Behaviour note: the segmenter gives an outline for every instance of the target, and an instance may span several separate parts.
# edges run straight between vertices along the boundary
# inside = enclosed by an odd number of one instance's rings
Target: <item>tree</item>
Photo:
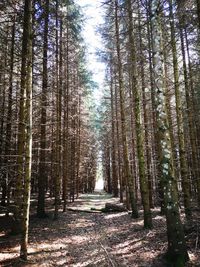
[[[112,183],[113,193],[114,197],[118,197],[118,180],[116,164],[116,146],[115,131],[116,125],[115,121],[114,108],[114,87],[113,80],[112,65],[110,68],[110,75],[111,79],[110,86],[111,104],[111,108],[112,124],[112,135],[111,140],[112,146],[111,150],[112,160]]]
[[[25,260],[27,260],[28,229],[29,225],[30,194],[31,176],[32,152],[32,0],[25,0],[24,13],[23,31],[22,48],[22,56],[21,79],[21,87],[20,110],[20,121],[18,139],[18,156],[20,159],[21,166],[18,166],[18,170],[19,174],[18,179],[18,193],[16,203],[19,209],[18,214],[21,221],[22,236],[21,243],[20,257]],[[19,194],[20,192],[23,196],[23,200]],[[23,170],[24,165],[24,178],[23,175]]]
[[[43,48],[43,71],[42,86],[41,107],[41,120],[40,141],[40,151],[38,181],[38,197],[37,216],[40,217],[44,217],[45,215],[45,186],[47,182],[46,161],[46,134],[47,112],[47,103],[48,81],[48,41],[49,19],[49,0],[47,0],[45,4],[44,15],[44,37]]]
[[[164,190],[164,202],[166,206],[167,233],[168,239],[168,257],[174,262],[175,266],[184,266],[186,261],[189,259],[188,255],[185,241],[183,228],[180,217],[178,203],[178,195],[176,183],[177,183],[177,179],[174,175],[171,147],[170,142],[169,127],[166,109],[165,104],[165,99],[163,87],[163,55],[162,51],[163,47],[162,40],[162,35],[160,21],[160,10],[158,10],[159,5],[159,1],[155,0],[152,3],[152,8],[153,16],[152,20],[153,30],[153,37],[154,41],[153,45],[154,59],[154,75],[156,98],[157,112],[159,135],[160,147],[161,151],[159,161],[160,167],[162,170],[162,177],[161,177]]]
[[[130,201],[131,206],[132,210],[132,215],[135,219],[136,218],[138,217],[138,213],[134,193],[134,183],[133,179],[131,175],[128,156],[128,148],[126,132],[126,121],[124,105],[125,105],[124,91],[124,87],[122,73],[122,67],[120,51],[119,33],[118,14],[118,0],[114,0],[114,6],[115,14],[114,12],[115,20],[115,28],[116,44],[117,56],[118,76],[119,87],[120,99],[120,103],[121,123],[122,138],[123,152],[124,166],[125,178],[127,182],[128,186]]]
[[[134,105],[134,109],[136,125],[136,132],[137,152],[139,172],[140,186],[142,198],[142,201],[144,209],[144,227],[147,228],[151,228],[152,226],[152,221],[150,208],[149,195],[148,180],[146,174],[145,166],[144,145],[144,132],[141,121],[140,98],[139,86],[137,78],[137,68],[136,61],[137,63],[136,55],[136,51],[134,39],[133,34],[133,27],[132,10],[131,1],[127,0],[128,23],[129,39],[130,52],[131,70],[132,89],[133,93]]]
[[[182,185],[184,196],[184,200],[185,212],[188,218],[191,216],[190,191],[189,193],[189,176],[187,164],[186,159],[185,142],[183,126],[183,116],[181,106],[182,106],[180,94],[179,81],[179,72],[178,67],[177,52],[175,34],[174,18],[173,11],[172,0],[169,0],[170,19],[171,39],[171,43],[173,56],[173,60],[174,82],[175,91],[176,107],[177,118],[178,136],[179,147],[180,157],[180,168],[182,181]]]

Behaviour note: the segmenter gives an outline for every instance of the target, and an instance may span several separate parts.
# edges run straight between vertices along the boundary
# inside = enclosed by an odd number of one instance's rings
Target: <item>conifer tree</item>
[[[18,141],[18,157],[20,158],[20,162],[22,166],[18,166],[18,188],[17,195],[16,204],[18,208],[18,218],[20,221],[22,234],[21,243],[20,257],[25,260],[27,260],[28,231],[29,225],[30,194],[31,176],[32,152],[32,0],[25,0],[24,11],[23,31],[22,46],[22,58],[21,79],[20,114]]]
[[[44,217],[45,215],[45,186],[47,182],[46,161],[46,134],[47,112],[47,103],[48,81],[48,72],[47,74],[48,68],[48,41],[49,19],[49,0],[47,0],[45,4],[44,13],[44,32],[43,53],[43,71],[42,86],[41,107],[41,125],[40,142],[39,171],[38,176],[39,174],[38,181],[38,200],[37,213],[38,217]]]
[[[149,193],[148,180],[146,174],[145,166],[144,147],[144,131],[142,126],[141,117],[142,117],[141,112],[139,85],[137,79],[137,68],[136,61],[137,63],[136,52],[135,43],[133,35],[133,27],[132,10],[131,1],[127,0],[128,23],[129,39],[130,52],[131,70],[132,87],[134,103],[134,107],[136,126],[136,134],[137,152],[139,172],[140,186],[143,206],[144,208],[144,227],[147,228],[151,228],[152,226],[152,221],[150,208],[149,197]]]
[[[176,41],[175,34],[175,29],[174,20],[173,9],[172,0],[169,0],[170,22],[171,38],[171,42],[173,58],[174,83],[175,90],[176,108],[177,117],[178,139],[179,143],[180,163],[180,168],[182,183],[182,187],[184,195],[184,203],[186,216],[189,218],[191,215],[190,192],[189,191],[189,177],[188,168],[186,160],[186,153],[185,142],[183,126],[183,119],[181,98],[180,94],[179,77],[179,73],[177,55]]]
[[[163,186],[164,192],[164,203],[166,206],[167,234],[168,238],[168,249],[167,253],[170,260],[177,266],[185,266],[185,262],[189,259],[186,246],[184,235],[183,227],[181,222],[178,204],[177,179],[174,174],[173,167],[171,144],[170,143],[169,126],[166,109],[165,102],[165,94],[163,86],[163,55],[162,48],[163,50],[160,16],[159,1],[155,0],[152,3],[152,9],[153,15],[152,19],[153,31],[153,36],[154,44],[153,42],[154,64],[154,76],[155,86],[156,102],[159,134],[160,150],[161,148],[159,162],[162,172],[162,176],[161,178]]]
[[[138,216],[138,212],[136,204],[134,188],[134,183],[133,178],[131,174],[128,156],[127,132],[126,118],[125,115],[125,109],[124,104],[125,106],[125,100],[124,87],[122,67],[120,49],[119,29],[118,16],[118,0],[114,0],[114,6],[115,26],[116,45],[117,55],[118,79],[119,84],[120,102],[121,123],[122,140],[123,150],[124,169],[125,173],[125,179],[127,182],[130,201],[130,203],[132,211],[132,217],[137,218]]]

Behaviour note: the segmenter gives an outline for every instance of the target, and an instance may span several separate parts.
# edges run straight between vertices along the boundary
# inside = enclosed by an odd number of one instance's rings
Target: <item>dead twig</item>
[[[116,266],[109,255],[108,251],[107,250],[103,245],[100,240],[99,242],[101,247],[104,251],[106,254],[108,260],[112,267],[116,267]]]

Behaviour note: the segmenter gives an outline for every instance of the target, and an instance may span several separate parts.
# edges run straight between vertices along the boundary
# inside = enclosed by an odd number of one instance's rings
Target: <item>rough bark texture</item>
[[[181,98],[179,84],[179,73],[177,55],[175,32],[174,18],[173,11],[172,0],[169,0],[170,19],[171,39],[171,43],[173,59],[174,82],[175,93],[176,107],[177,124],[178,132],[179,152],[180,154],[180,169],[182,185],[182,188],[184,196],[184,202],[185,212],[188,219],[190,218],[191,214],[190,192],[189,189],[189,177],[188,168],[186,160],[186,156],[185,141],[183,127],[182,103]]]
[[[22,78],[22,82],[21,86],[24,86],[24,90],[27,97],[24,99],[24,103],[25,111],[24,109],[25,129],[25,133],[26,131],[24,142],[25,140],[25,161],[24,184],[24,190],[22,208],[23,213],[22,218],[22,233],[21,244],[20,257],[25,260],[27,260],[28,233],[29,223],[30,196],[31,175],[32,153],[32,0],[25,0],[24,17],[23,40],[22,46],[24,49],[25,54],[22,54],[22,70],[26,71],[21,75],[26,74]]]
[[[17,207],[16,212],[14,215],[16,223],[16,232],[23,230],[23,234],[25,237],[25,230],[22,226],[23,216],[25,216],[24,212],[25,210],[24,206],[28,205],[23,198],[24,194],[24,188],[25,184],[24,179],[24,172],[26,172],[26,163],[24,159],[26,155],[26,143],[28,140],[26,136],[26,127],[28,121],[29,123],[29,113],[27,110],[28,106],[28,102],[27,100],[30,87],[32,71],[31,69],[32,67],[31,63],[32,55],[32,22],[32,0],[25,0],[24,13],[23,32],[22,49],[22,58],[21,75],[21,79],[19,116],[18,136],[17,147],[17,152],[18,156],[17,161],[17,175],[15,195],[15,203]],[[24,248],[24,257],[22,254],[22,257],[26,258],[26,248]],[[29,182],[28,180],[29,178],[27,173],[27,186]],[[26,196],[26,201],[28,201],[28,196]],[[25,188],[28,190],[30,188]]]
[[[117,99],[118,97],[118,93],[116,83],[114,85],[115,104],[115,109],[116,125],[116,136],[117,152],[118,169],[118,173],[120,188],[120,202],[123,202],[123,190],[124,192],[122,177],[122,172],[120,164],[121,159],[120,154],[120,140],[119,135],[120,131],[119,126],[119,120],[118,103]]]
[[[131,1],[129,0],[127,2],[127,7],[129,23],[129,29],[128,27],[129,37],[130,54],[131,68],[132,91],[133,95],[134,107],[136,129],[137,155],[139,168],[140,186],[142,199],[143,209],[144,207],[144,227],[147,228],[151,228],[152,226],[151,212],[150,209],[149,196],[148,179],[146,173],[145,167],[144,146],[144,131],[142,126],[141,117],[142,117],[140,105],[140,99],[139,84],[137,80],[137,76],[136,53],[135,42],[133,34],[133,27],[132,10]]]
[[[56,60],[56,89],[57,93],[56,100],[56,124],[57,122],[56,131],[56,167],[55,188],[55,203],[54,220],[58,219],[58,213],[60,201],[60,193],[61,173],[61,104],[62,80],[60,73],[61,72],[62,60],[59,61],[59,35],[58,37],[59,31],[59,14],[58,16],[59,10],[59,2],[60,1],[56,0],[56,56],[55,54]],[[62,18],[61,17],[60,24],[60,39],[62,45]],[[62,46],[60,48],[60,55],[62,55]]]
[[[68,161],[69,161],[68,157],[69,139],[69,39],[69,26],[67,22],[66,36],[67,38],[66,47],[64,48],[66,56],[66,61],[64,71],[65,80],[64,87],[64,102],[66,103],[65,107],[64,118],[64,128],[63,145],[64,149],[63,154],[63,166],[64,170],[63,175],[63,212],[67,211],[66,210],[67,200],[68,191],[67,193],[67,186],[69,174],[68,166],[69,167]]]
[[[155,85],[155,81],[153,75],[153,69],[155,66],[155,62],[153,50],[153,29],[152,20],[150,19],[152,16],[152,8],[150,2],[146,1],[147,15],[148,21],[147,25],[148,43],[148,58],[149,62],[150,80],[151,99],[152,109],[152,114],[153,120],[152,124],[153,140],[154,145],[153,150],[153,158],[155,162],[155,166],[154,170],[157,182],[157,187],[161,209],[161,214],[165,214],[165,208],[163,200],[164,195],[163,190],[163,186],[161,180],[158,178],[161,176],[162,170],[160,169],[159,160],[161,149],[159,140],[158,123],[157,124],[158,119],[158,117],[157,119],[158,114],[156,111],[156,102]]]
[[[111,68],[110,72],[111,78],[110,90],[111,98],[111,107],[112,125],[112,137],[111,141],[112,145],[111,151],[112,163],[112,183],[113,193],[114,197],[118,197],[118,179],[116,165],[116,145],[115,130],[116,122],[115,124],[114,107],[114,101],[113,82],[113,78],[112,65]]]
[[[38,197],[37,216],[40,217],[45,217],[45,186],[47,182],[46,163],[45,165],[46,159],[46,129],[47,113],[46,115],[47,107],[47,103],[48,81],[48,72],[47,74],[48,66],[47,68],[48,60],[47,58],[48,54],[47,55],[48,47],[48,35],[49,13],[49,0],[47,0],[45,4],[45,10],[44,33],[43,54],[43,78],[42,87],[41,108],[41,119],[40,140],[40,151],[39,162],[38,193]]]
[[[10,64],[9,83],[8,103],[8,107],[6,121],[6,126],[5,133],[6,131],[5,144],[5,166],[8,166],[10,158],[9,157],[11,154],[11,146],[12,128],[12,124],[13,104],[13,84],[14,58],[15,38],[16,25],[15,24],[15,16],[14,16],[12,28],[12,35],[10,57]],[[7,203],[9,206],[10,196],[10,188],[11,178],[9,174],[8,174],[6,178],[6,174],[3,179],[2,190],[2,197],[1,204],[5,206],[5,201],[7,197]]]
[[[128,156],[127,136],[126,135],[126,121],[124,105],[125,101],[124,96],[125,98],[124,93],[122,72],[122,68],[120,50],[119,34],[118,15],[118,0],[114,0],[115,8],[115,21],[116,41],[117,56],[118,64],[118,74],[119,84],[120,102],[121,122],[122,139],[123,147],[124,168],[125,174],[125,178],[127,182],[131,208],[132,208],[132,216],[134,217],[138,217],[138,212],[136,204],[134,188],[134,183],[133,178],[131,175]]]
[[[189,259],[186,246],[184,235],[183,227],[181,223],[178,204],[178,195],[176,183],[177,183],[176,178],[173,171],[173,165],[171,147],[170,141],[168,120],[167,115],[165,104],[165,97],[163,87],[163,83],[162,79],[163,75],[163,63],[162,42],[162,38],[160,20],[160,15],[157,9],[159,2],[158,0],[154,0],[152,3],[152,10],[154,15],[152,19],[153,29],[153,35],[154,39],[153,48],[155,64],[154,71],[155,86],[156,96],[156,100],[158,116],[158,125],[161,147],[161,152],[159,160],[160,168],[162,171],[162,177],[161,177],[164,190],[164,202],[166,206],[167,231],[168,239],[168,250],[167,254],[169,259],[177,266],[184,266],[186,261]]]
[[[178,1],[178,10],[179,28],[181,43],[181,48],[183,64],[184,80],[185,87],[186,107],[187,114],[188,120],[188,126],[190,143],[192,152],[190,166],[190,170],[192,177],[193,182],[194,180],[194,187],[196,187],[198,194],[198,201],[200,204],[200,172],[198,160],[199,154],[199,140],[198,136],[199,128],[198,110],[197,108],[198,104],[196,98],[194,90],[193,71],[192,71],[190,55],[188,37],[188,33],[187,31],[188,27],[186,19],[186,11],[185,2],[183,6],[182,1]],[[200,1],[197,1],[197,5],[198,3]]]

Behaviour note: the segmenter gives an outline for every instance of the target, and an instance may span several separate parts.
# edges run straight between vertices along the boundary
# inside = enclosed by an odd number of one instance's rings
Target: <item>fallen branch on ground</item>
[[[78,212],[95,213],[99,213],[103,212],[101,213],[117,212],[123,212],[127,211],[126,206],[125,208],[123,204],[116,204],[106,203],[105,206],[105,208],[99,208],[101,209],[96,208],[86,209],[68,208],[66,209],[69,211]]]
[[[110,212],[123,212],[127,211],[126,207],[122,204],[118,204],[106,203],[105,206],[105,208],[98,209],[94,208],[91,208],[91,210],[105,212],[105,213]]]
[[[73,208],[67,208],[66,210],[75,212],[79,212],[92,213],[99,213],[103,211],[96,209],[92,210],[94,209],[88,210],[84,210]]]

